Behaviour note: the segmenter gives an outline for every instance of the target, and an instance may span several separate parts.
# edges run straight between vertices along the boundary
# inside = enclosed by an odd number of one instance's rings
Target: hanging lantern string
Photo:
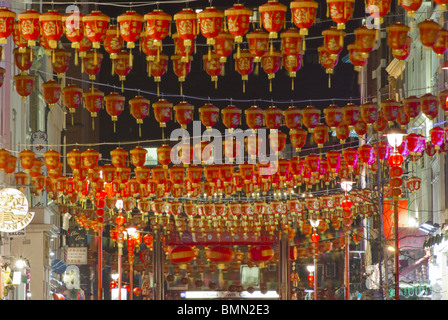
[[[338,98],[334,98],[314,99],[293,100],[291,99],[287,100],[257,99],[257,101],[265,103],[286,104],[288,105],[302,103],[306,103],[310,105],[316,104],[318,102],[348,101],[361,101],[361,97]],[[163,93],[164,97],[174,97],[184,99],[190,99],[202,101],[227,102],[231,101],[241,103],[252,103],[255,99],[236,99],[209,97],[193,96],[182,94],[184,95]],[[117,88],[116,85],[112,85],[107,83],[103,83],[66,76],[67,80],[94,85],[112,88]],[[445,88],[444,83],[433,87],[416,88],[407,91],[412,92],[416,92],[429,89],[438,90]],[[124,91],[135,92],[139,90],[143,93],[148,95],[157,96],[157,92],[153,91],[146,91],[139,89],[124,87]],[[48,75],[53,75],[53,73],[40,70],[34,70],[37,72]],[[365,99],[370,99],[378,96],[366,96]],[[379,96],[383,96],[387,97],[390,93],[384,93]],[[6,62],[12,64],[14,63],[5,61]]]

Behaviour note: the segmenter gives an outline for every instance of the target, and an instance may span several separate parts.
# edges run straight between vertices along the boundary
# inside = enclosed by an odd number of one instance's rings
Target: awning
[[[51,263],[51,268],[52,272],[54,272],[60,274],[64,273],[67,267],[65,263],[62,261],[58,259],[54,259]]]
[[[422,258],[418,260],[412,265],[405,268],[403,269],[405,270],[400,271],[400,277],[403,277],[415,270],[424,264],[427,263],[430,257],[430,255],[427,255]]]

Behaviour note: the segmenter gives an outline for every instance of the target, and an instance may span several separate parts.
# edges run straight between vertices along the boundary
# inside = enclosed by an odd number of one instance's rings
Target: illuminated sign
[[[276,291],[267,291],[265,294],[258,290],[257,290],[250,294],[248,291],[237,292],[225,291],[191,291],[181,292],[180,297],[186,299],[207,299],[236,298],[241,299],[239,298],[255,299],[253,298],[260,299],[264,298],[267,299],[277,299],[280,297]]]
[[[12,188],[5,188],[0,191],[0,231],[7,232],[15,232],[24,229],[32,220],[34,216],[34,212],[28,212],[28,201],[25,195],[20,191],[16,189]]]

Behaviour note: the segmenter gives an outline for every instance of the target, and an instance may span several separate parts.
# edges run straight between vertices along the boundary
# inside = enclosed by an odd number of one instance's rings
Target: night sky
[[[318,61],[317,48],[323,44],[322,31],[336,25],[331,19],[326,17],[326,2],[319,0],[318,21],[309,31],[302,67],[297,73],[292,91],[291,80],[285,69],[280,69],[272,81],[272,92],[269,92],[269,81],[267,75],[260,66],[258,74],[251,73],[244,93],[241,77],[235,70],[233,55],[229,56],[225,68],[225,75],[219,77],[217,89],[204,69],[202,57],[208,50],[205,39],[201,34],[196,37],[196,51],[191,67],[191,71],[183,85],[183,98],[180,94],[180,85],[169,60],[167,73],[163,75],[160,85],[160,97],[157,96],[157,87],[153,77],[149,78],[146,73],[146,55],[137,47],[133,49],[134,61],[132,70],[124,82],[125,92],[121,93],[121,84],[117,75],[111,76],[111,62],[107,53],[103,51],[104,57],[97,82],[105,87],[98,86],[106,95],[113,91],[118,92],[126,97],[126,101],[140,94],[151,101],[151,104],[163,96],[175,105],[184,99],[195,106],[194,120],[199,120],[198,108],[209,101],[221,110],[231,103],[243,110],[254,104],[263,109],[273,105],[281,109],[285,109],[292,104],[303,109],[310,104],[321,109],[333,102],[341,107],[351,101],[355,103],[359,102],[358,74],[348,60],[346,46],[356,40],[352,30],[360,26],[365,15],[363,2],[356,2],[353,18],[346,24],[344,44],[344,48],[339,57],[339,61],[332,76],[331,88],[328,88],[328,75]],[[115,133],[109,116],[104,109],[100,113],[100,142],[122,142],[131,141],[140,142],[142,146],[152,145],[148,141],[161,139],[161,130],[158,123],[154,118],[152,106],[150,110],[150,114],[141,127],[141,138],[139,134],[139,127],[129,111],[129,106],[127,102],[124,112],[119,116]],[[125,7],[98,5],[98,9],[112,17],[111,23],[116,23],[116,17],[130,9]],[[161,1],[159,8],[173,16],[187,6],[185,3],[171,4]],[[163,40],[163,53],[170,57],[174,52],[174,41],[170,36]],[[211,1],[213,7],[223,11],[233,5],[229,0]],[[203,9],[210,6],[210,1],[191,1],[187,7],[194,9]],[[288,6],[286,14],[287,28],[294,27],[291,18],[290,1],[279,1]],[[132,8],[143,15],[157,8],[156,5]],[[257,7],[266,2],[254,1],[240,1],[247,7]],[[180,126],[172,120],[165,130],[167,137],[172,130]],[[101,151],[104,156],[117,145],[105,145]],[[280,49],[280,36],[274,44],[275,49]],[[171,32],[175,34],[176,30],[173,18]],[[247,48],[246,38],[241,46],[241,50]],[[244,118],[240,129],[247,129]],[[219,124],[216,128],[220,130],[225,128]],[[279,129],[287,133],[286,126]],[[252,25],[248,32],[253,31]]]

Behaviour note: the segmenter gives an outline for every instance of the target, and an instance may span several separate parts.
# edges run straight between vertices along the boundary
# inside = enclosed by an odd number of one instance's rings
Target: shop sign
[[[82,265],[87,264],[87,247],[75,247],[77,248],[72,247],[68,247],[67,249],[66,247],[66,264]]]
[[[87,247],[87,236],[86,231],[85,229],[75,228],[69,228],[67,243],[69,247]]]
[[[16,189],[12,188],[5,188],[0,191],[0,231],[7,232],[15,232],[24,229],[32,220],[34,216],[34,212],[28,212],[28,201],[25,195],[20,191]]]

